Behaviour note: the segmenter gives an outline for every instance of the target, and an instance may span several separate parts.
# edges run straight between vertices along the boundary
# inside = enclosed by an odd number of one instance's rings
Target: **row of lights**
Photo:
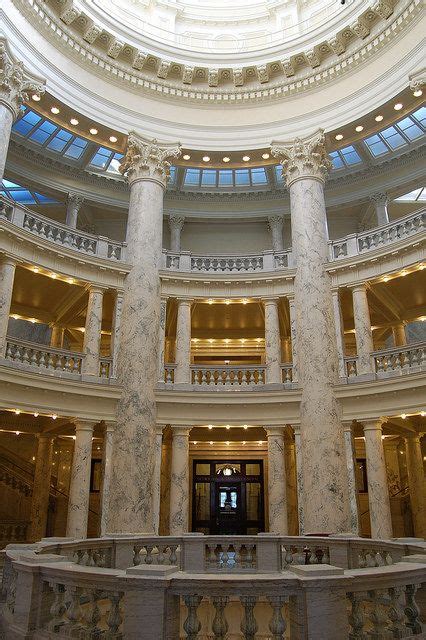
[[[232,427],[232,425],[224,425],[220,426],[217,426],[216,427],[217,428],[221,428],[225,427],[226,430],[230,430]],[[215,426],[216,425],[211,425],[211,424],[206,427],[210,430],[212,430]],[[246,430],[248,429],[248,425],[244,424],[242,427],[245,431]],[[241,426],[240,424],[239,426],[234,426],[234,428],[241,428]]]
[[[404,277],[418,270],[423,271],[426,267],[425,263],[421,263],[415,268],[411,270],[408,270],[404,269],[399,272],[395,273],[391,275],[386,275],[382,278],[381,279],[382,282],[386,283],[391,280],[400,277]]]
[[[53,279],[58,279],[58,278],[68,283],[69,284],[74,284],[76,283],[75,279],[70,277],[66,277],[59,275],[54,272],[44,272],[43,270],[36,266],[35,266],[30,269],[35,273],[39,273],[43,275],[47,276]]]
[[[399,111],[403,108],[403,104],[401,103],[396,103],[393,107],[395,111]],[[354,130],[358,133],[362,132],[364,130],[364,126],[362,125],[357,125]],[[375,121],[379,123],[379,122],[383,121],[384,117],[383,115],[379,114],[375,116]],[[423,93],[421,89],[418,89],[412,93],[416,97],[420,97]],[[344,135],[340,133],[335,136],[335,140],[339,141],[343,139]]]
[[[229,305],[234,303],[235,304],[242,304],[246,305],[250,302],[248,299],[244,298],[243,299],[231,300],[230,299],[220,300],[209,299],[207,300],[207,304],[211,305],[216,304],[222,304]]]
[[[50,110],[52,114],[57,115],[60,113],[60,109],[56,106],[52,106]],[[74,117],[70,119],[70,124],[73,126],[79,126],[79,120]],[[94,136],[98,134],[98,129],[92,126],[89,130],[90,134]],[[32,100],[36,102],[40,101],[41,97],[37,94],[32,95]],[[115,143],[118,141],[117,137],[113,135],[109,137],[110,142]]]
[[[241,158],[243,162],[248,162],[251,160],[251,156],[245,155]],[[202,161],[206,163],[210,162],[211,158],[207,155],[206,155],[202,157]],[[225,156],[221,159],[224,163],[228,163],[231,161],[231,157]],[[266,152],[262,154],[262,159],[267,160],[270,158],[270,154]],[[190,154],[186,154],[182,156],[184,160],[187,161],[191,159],[191,155]]]
[[[200,342],[202,340],[207,341],[210,343],[212,343],[216,341],[218,342],[222,341],[226,344],[228,344],[232,342],[241,342],[243,345],[247,340],[251,339],[244,338],[236,339],[231,339],[227,338],[217,339],[211,338],[207,339],[191,338],[191,342],[196,343]],[[253,338],[252,340],[256,341],[258,343],[264,341],[264,338]]]
[[[49,417],[54,420],[56,420],[58,416],[56,415],[58,414],[41,414],[38,412],[33,412],[32,415],[37,418],[41,415],[43,417]],[[29,412],[21,411],[20,409],[14,408],[16,409],[10,409],[9,411],[13,412],[15,415],[19,415],[23,412],[25,414]]]
[[[241,441],[243,442],[238,441],[234,442],[228,441],[226,441],[223,443],[228,446],[232,444],[236,444],[241,445],[239,444],[246,445],[248,441]],[[216,444],[223,444],[221,441],[209,441],[210,446],[211,445]],[[191,442],[193,445],[202,444],[204,443],[195,440]],[[263,445],[265,441],[259,440],[257,445]],[[252,442],[251,440],[250,443]]]

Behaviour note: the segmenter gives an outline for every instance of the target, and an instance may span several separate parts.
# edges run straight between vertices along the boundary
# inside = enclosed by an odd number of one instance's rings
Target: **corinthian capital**
[[[180,157],[181,151],[181,144],[160,143],[155,139],[150,140],[139,135],[134,132],[130,132],[125,156],[123,158],[120,167],[120,171],[123,175],[126,174],[129,184],[139,180],[150,180],[158,182],[165,187],[170,165],[169,159]]]
[[[0,104],[4,105],[11,110],[15,120],[18,116],[20,107],[29,97],[28,93],[42,95],[45,90],[44,85],[46,81],[29,73],[24,67],[23,63],[17,60],[11,51],[5,39],[0,37]]]
[[[324,182],[332,166],[325,147],[324,130],[320,129],[310,136],[302,139],[298,138],[290,142],[273,142],[271,145],[271,154],[278,159],[283,168],[283,175],[288,187],[296,180],[303,178],[312,178]]]
[[[169,217],[169,226],[171,229],[175,228],[181,230],[182,230],[183,227],[185,223],[185,217],[183,216],[175,215],[171,214]]]

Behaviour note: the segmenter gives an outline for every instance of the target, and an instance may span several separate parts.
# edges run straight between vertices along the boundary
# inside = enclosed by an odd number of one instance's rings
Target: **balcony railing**
[[[426,343],[420,342],[401,347],[397,347],[372,353],[374,364],[374,369],[378,377],[385,377],[396,374],[400,375],[404,373],[412,373],[416,371],[421,371],[425,369],[426,361]]]
[[[125,260],[125,243],[114,242],[103,236],[96,236],[70,227],[64,224],[58,223],[27,208],[4,198],[0,196],[0,220],[5,220],[37,236],[61,246],[92,256],[118,261]]]
[[[191,366],[191,381],[193,385],[210,386],[250,386],[254,385],[265,384],[265,366],[239,366],[225,365],[220,367],[202,366]]]
[[[330,259],[334,260],[357,255],[391,244],[424,231],[426,227],[426,209],[409,214],[409,215],[387,224],[358,234],[353,234],[342,239],[335,240],[330,242]]]
[[[194,255],[189,252],[174,253],[163,249],[163,269],[168,270],[188,272],[229,273],[262,272],[269,272],[293,266],[291,250],[279,252],[265,251],[260,254],[252,255],[229,256],[223,255],[214,255],[206,256]]]

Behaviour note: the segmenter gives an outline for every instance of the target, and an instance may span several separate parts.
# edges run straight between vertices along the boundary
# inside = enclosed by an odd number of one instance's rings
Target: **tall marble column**
[[[158,377],[158,352],[161,296],[159,272],[162,260],[163,193],[165,188],[170,158],[180,156],[180,147],[148,140],[130,132],[126,154],[119,169],[126,174],[130,187],[130,197],[127,228],[127,259],[132,268],[125,281],[121,327],[121,337],[118,364],[118,377],[124,387],[117,408],[117,421],[112,466],[108,531],[112,533],[153,533],[153,481],[155,462],[156,401],[155,393]]]
[[[406,455],[411,504],[414,528],[415,536],[421,538],[426,537],[426,503],[425,480],[423,466],[423,460],[421,444],[421,434],[417,433],[405,434],[406,448]]]
[[[350,530],[354,535],[358,536],[360,532],[358,500],[356,479],[355,470],[356,458],[355,451],[352,428],[352,421],[343,422],[345,446],[345,453],[347,470],[349,502],[350,524]]]
[[[68,193],[67,204],[66,217],[65,224],[74,229],[77,227],[78,214],[84,202],[84,198],[80,195],[75,193]]]
[[[404,321],[392,327],[392,329],[395,347],[404,346],[407,344],[407,340]]]
[[[160,514],[161,494],[161,473],[162,453],[163,431],[163,425],[157,425],[155,440],[155,463],[154,470],[153,493],[153,524],[154,534],[159,535]]]
[[[298,522],[298,511],[297,488],[297,473],[296,460],[295,443],[289,435],[284,443],[285,465],[286,476],[287,500],[288,535],[298,535],[299,531]]]
[[[386,193],[378,193],[370,197],[370,200],[374,206],[377,226],[381,226],[389,223],[388,208],[387,210],[388,201],[388,197]]]
[[[88,516],[89,510],[90,488],[91,461],[92,455],[92,440],[94,425],[93,421],[88,422],[83,420],[77,419],[75,422],[75,442],[71,473],[68,508],[68,513],[66,533],[67,537],[79,538],[83,538],[87,537]]]
[[[95,376],[99,376],[100,345],[101,339],[102,314],[103,302],[103,288],[91,285],[89,291],[89,295],[85,327],[83,347],[84,358],[82,364],[82,373]]]
[[[297,492],[298,514],[298,523],[299,535],[304,535],[305,531],[304,516],[304,485],[303,462],[303,457],[300,426],[294,426],[293,428],[295,443],[296,470]]]
[[[287,497],[286,494],[286,476],[284,452],[284,428],[272,426],[270,427],[265,427],[268,445],[268,495],[269,517],[269,531],[275,533],[282,535],[288,535]]]
[[[367,471],[368,491],[371,531],[371,537],[378,539],[391,539],[393,534],[387,476],[383,444],[382,435],[382,420],[363,421],[364,431]]]
[[[16,263],[13,259],[7,257],[0,261],[0,357],[4,357],[6,352],[7,334],[12,297],[14,282]]]
[[[275,252],[279,252],[284,250],[283,237],[283,223],[284,221],[283,216],[278,215],[276,216],[268,216],[268,226],[271,233],[272,250]]]
[[[64,327],[60,325],[56,324],[52,324],[51,329],[50,346],[56,348],[62,348],[63,344]]]
[[[46,534],[46,530],[50,490],[52,464],[53,442],[53,436],[49,433],[40,433],[38,436],[38,442],[31,507],[30,524],[30,530],[29,537],[32,542],[40,541]]]
[[[158,361],[158,382],[164,382],[165,378],[164,379],[165,354],[165,336],[166,330],[167,308],[167,297],[161,296],[160,311],[159,336]]]
[[[103,451],[102,460],[102,481],[101,504],[101,511],[100,534],[102,536],[106,535],[108,531],[108,514],[110,495],[111,473],[112,459],[114,440],[115,422],[104,422],[104,429]]]
[[[291,295],[287,295],[289,306],[290,332],[291,340],[292,366],[292,378],[293,382],[298,382],[297,350],[297,329],[296,310],[295,299],[293,294]]]
[[[181,253],[181,233],[184,226],[185,220],[184,216],[173,215],[169,215],[170,241],[170,250],[175,253]]]
[[[123,291],[117,289],[114,304],[111,332],[111,343],[110,352],[112,359],[112,372],[111,377],[117,378],[119,353],[120,349],[121,321],[123,302]]]
[[[191,383],[191,371],[190,367],[191,363],[191,305],[192,301],[187,299],[178,299],[177,323],[176,334],[176,354],[175,359],[176,365],[174,383]]]
[[[367,286],[364,284],[359,284],[352,288],[354,322],[357,353],[357,371],[358,375],[368,374],[373,372],[371,353],[374,349],[369,308],[367,296]]]
[[[180,535],[188,531],[189,515],[189,436],[190,428],[172,426],[172,456],[171,473],[170,496],[170,535]]]
[[[347,377],[344,358],[345,356],[345,349],[344,338],[343,321],[338,289],[334,288],[332,291],[333,301],[333,307],[335,324],[336,334],[336,339],[338,359],[339,373],[339,377],[343,378]]]
[[[272,145],[272,154],[280,160],[290,194],[293,254],[295,258],[296,270],[294,289],[296,311],[298,380],[301,388],[300,419],[301,440],[303,451],[304,521],[306,533],[318,532],[331,533],[347,531],[349,522],[348,492],[343,431],[341,423],[341,409],[333,388],[338,379],[338,362],[334,321],[331,279],[326,269],[328,261],[328,236],[326,210],[324,196],[324,183],[331,166],[325,146],[324,132],[320,130],[309,137],[288,143],[277,143]]]
[[[278,309],[278,299],[263,299],[265,314],[265,349],[266,371],[266,381],[268,384],[273,383],[279,383],[282,381],[281,376],[281,344],[279,320]]]
[[[28,100],[30,95],[36,94],[39,95],[44,93],[44,80],[28,72],[24,67],[22,62],[18,61],[12,52],[7,42],[4,38],[0,38],[0,154],[0,180],[3,178],[12,126],[19,114],[19,110],[24,101]]]

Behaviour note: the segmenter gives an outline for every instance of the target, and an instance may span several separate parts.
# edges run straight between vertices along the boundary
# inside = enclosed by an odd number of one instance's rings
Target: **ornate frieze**
[[[160,182],[165,189],[170,164],[169,159],[180,157],[181,152],[181,148],[180,144],[159,143],[156,139],[149,140],[141,136],[134,132],[129,132],[128,143],[126,153],[122,160],[120,167],[120,172],[127,177],[129,184],[138,180],[154,180]]]
[[[43,80],[32,75],[25,69],[23,63],[16,60],[9,48],[5,39],[0,39],[0,102],[11,110],[16,119],[18,115],[20,106],[29,99],[29,94],[43,94],[45,90]]]
[[[319,129],[312,135],[303,139],[297,138],[293,141],[288,143],[286,142],[282,143],[278,142],[271,144],[271,154],[278,159],[283,168],[283,176],[289,188],[291,183],[300,178],[313,178],[324,182],[330,170],[332,165],[325,147],[325,138],[323,129]]]

